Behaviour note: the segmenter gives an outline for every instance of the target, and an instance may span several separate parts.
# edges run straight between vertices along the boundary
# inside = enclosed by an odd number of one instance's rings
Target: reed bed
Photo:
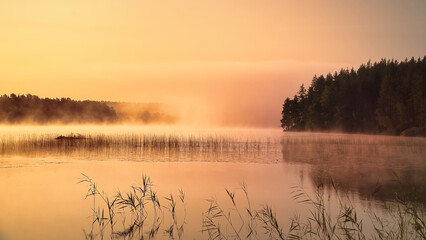
[[[91,225],[90,230],[83,230],[85,239],[89,240],[110,238],[108,239],[156,239],[159,237],[166,237],[170,239],[182,239],[184,231],[184,227],[186,219],[186,212],[185,193],[180,189],[178,196],[171,194],[165,197],[158,196],[150,177],[143,175],[140,183],[135,185],[130,186],[130,190],[126,192],[118,191],[113,195],[109,195],[100,189],[92,179],[83,173],[78,183],[84,183],[88,185],[88,190],[85,198],[92,201]]]
[[[395,196],[394,200],[383,203],[384,213],[378,213],[367,209],[368,217],[363,219],[364,214],[360,214],[360,210],[354,207],[349,198],[336,196],[337,204],[330,204],[330,191],[326,190],[323,183],[318,182],[312,195],[301,187],[294,187],[292,194],[293,200],[306,206],[308,214],[303,216],[297,215],[291,218],[289,225],[283,225],[278,218],[273,207],[267,204],[259,208],[252,207],[246,184],[242,184],[239,192],[235,192],[225,189],[226,202],[218,202],[215,198],[207,199],[208,207],[203,213],[202,227],[203,239],[278,239],[282,240],[307,239],[351,240],[380,239],[398,240],[413,239],[426,239],[426,206],[412,201],[416,192],[411,188],[403,193]],[[95,182],[84,174],[79,183],[87,183],[89,187],[86,198],[92,198],[93,203],[92,214],[92,222],[90,231],[84,231],[85,239],[154,239],[158,238],[167,239],[185,239],[184,230],[186,223],[187,225],[185,195],[181,189],[176,199],[172,194],[163,198],[157,194],[149,177],[143,175],[141,184],[132,186],[128,192],[117,192],[113,197],[100,190]],[[333,185],[333,192],[342,191],[337,186]],[[121,220],[122,226],[117,225]]]
[[[252,154],[264,152],[279,151],[279,141],[274,142],[267,139],[245,138],[240,138],[236,136],[212,135],[182,135],[164,134],[160,135],[152,134],[115,134],[111,135],[101,134],[84,135],[70,134],[66,136],[61,136],[50,134],[47,135],[30,134],[26,135],[14,135],[1,138],[0,145],[0,153],[3,155],[24,155],[28,156],[35,155],[64,155],[69,156],[73,155],[78,156],[99,155],[102,157],[118,157],[122,158],[144,156],[156,154],[161,154],[165,155],[169,154],[178,156],[183,154],[190,155],[198,154],[199,155],[227,153],[242,154]]]

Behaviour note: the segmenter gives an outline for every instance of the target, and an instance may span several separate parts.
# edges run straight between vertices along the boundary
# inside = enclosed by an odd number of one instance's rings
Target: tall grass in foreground
[[[125,192],[118,191],[115,195],[111,196],[99,189],[97,184],[89,177],[83,174],[78,183],[86,183],[89,187],[85,198],[91,198],[93,202],[92,213],[91,217],[92,221],[90,231],[84,231],[84,235],[86,239],[105,239],[105,235],[109,235],[109,239],[155,239],[160,232],[171,239],[182,239],[186,217],[185,193],[180,189],[177,199],[173,194],[163,198],[158,196],[149,177],[144,175],[140,184],[132,185],[129,191]],[[177,216],[179,212],[183,215],[181,217]],[[180,212],[178,208],[182,208]]]
[[[278,221],[275,210],[270,206],[266,205],[259,209],[254,209],[250,202],[249,194],[246,185],[242,183],[241,192],[246,201],[238,202],[236,193],[225,188],[228,203],[220,203],[215,199],[207,199],[209,206],[203,213],[202,232],[206,239],[337,239],[426,239],[426,206],[411,200],[415,197],[415,189],[413,188],[404,193],[396,195],[394,200],[384,204],[385,213],[376,213],[368,210],[368,218],[362,218],[349,199],[337,197],[338,202],[337,209],[330,209],[328,202],[330,196],[326,196],[324,184],[319,183],[316,187],[313,195],[308,194],[302,187],[294,187],[292,198],[299,203],[306,205],[309,211],[308,215],[304,216],[295,215],[288,226],[283,225]],[[184,192],[180,189],[177,201],[173,195],[161,198],[152,190],[153,185],[149,177],[143,176],[141,184],[133,187],[127,192],[119,192],[111,198],[104,192],[99,190],[95,182],[84,174],[80,182],[88,183],[89,187],[86,198],[93,197],[92,226],[90,232],[84,232],[86,239],[104,239],[107,234],[112,239],[154,239],[158,237],[174,239],[184,239],[184,226],[186,222],[186,209]],[[178,217],[177,204],[182,208],[183,217]],[[117,227],[118,220],[122,223],[122,227]],[[334,191],[339,191],[333,183]],[[372,230],[365,230],[367,226]]]

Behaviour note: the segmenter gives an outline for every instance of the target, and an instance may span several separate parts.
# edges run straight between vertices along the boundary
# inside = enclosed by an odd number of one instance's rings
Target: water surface
[[[84,184],[77,184],[82,172],[93,179],[101,189],[112,197],[117,191],[128,191],[131,185],[140,182],[143,174],[151,177],[159,196],[178,195],[181,188],[185,193],[186,214],[184,239],[197,239],[209,237],[202,230],[203,212],[210,206],[206,199],[214,198],[227,209],[232,205],[224,188],[236,193],[236,201],[243,206],[248,205],[240,186],[244,182],[247,186],[251,205],[258,209],[267,204],[274,207],[279,221],[286,230],[289,226],[291,217],[296,214],[307,215],[307,207],[294,200],[294,187],[301,187],[311,194],[319,181],[329,186],[331,197],[330,204],[337,195],[345,195],[359,209],[372,209],[380,213],[382,202],[393,198],[395,192],[403,186],[400,182],[417,184],[418,201],[425,204],[426,141],[422,138],[315,133],[284,133],[279,129],[197,129],[161,127],[153,128],[142,127],[86,126],[52,127],[1,127],[0,188],[2,194],[0,200],[0,239],[84,239],[83,229],[87,232],[91,229],[92,200],[84,198],[89,187]],[[64,141],[54,139],[59,135],[82,134],[86,139]],[[164,231],[168,221],[166,217],[156,238],[168,238]],[[331,189],[331,184],[339,187],[337,193]],[[179,217],[183,216],[182,208],[179,209]]]

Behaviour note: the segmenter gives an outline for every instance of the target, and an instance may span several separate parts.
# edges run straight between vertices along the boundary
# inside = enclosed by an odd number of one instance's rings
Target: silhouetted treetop
[[[403,130],[413,128],[424,128],[426,116],[426,56],[422,59],[412,59],[401,62],[383,59],[379,62],[363,64],[356,70],[342,69],[337,73],[318,76],[314,76],[307,93],[303,85],[293,99],[286,98],[283,105],[281,125],[284,130],[312,130],[316,131],[333,130],[341,130],[347,132],[400,134]]]

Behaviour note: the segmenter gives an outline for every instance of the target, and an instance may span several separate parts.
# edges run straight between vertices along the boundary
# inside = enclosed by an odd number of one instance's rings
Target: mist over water
[[[426,0],[336,1],[243,0],[87,1],[30,0],[0,1],[0,210],[0,240],[91,240],[194,239],[241,240],[286,239],[310,240],[375,239],[397,240],[426,239],[426,138],[406,136],[426,136],[426,44]],[[391,134],[396,136],[350,134],[346,133]]]
[[[150,176],[158,195],[166,198],[171,192],[177,198],[179,189],[184,190],[187,210],[184,238],[197,239],[208,237],[202,234],[202,214],[210,205],[205,199],[214,198],[224,206],[231,207],[225,188],[235,193],[237,201],[245,206],[244,194],[241,190],[241,183],[245,181],[253,208],[259,209],[267,203],[273,207],[282,226],[289,226],[291,217],[296,213],[307,217],[306,206],[292,199],[294,187],[302,187],[308,193],[313,194],[317,182],[325,184],[331,207],[338,208],[337,195],[348,197],[355,207],[362,212],[366,208],[372,209],[377,213],[383,213],[382,202],[391,200],[395,193],[411,183],[416,184],[418,195],[417,201],[422,204],[426,202],[424,185],[426,168],[424,159],[426,142],[423,138],[415,138],[327,133],[283,133],[281,129],[241,128],[215,128],[179,126],[146,126],[124,125],[100,126],[88,125],[58,126],[0,126],[0,187],[3,196],[0,200],[0,210],[4,213],[0,217],[0,232],[7,239],[84,239],[83,229],[90,231],[92,202],[84,199],[88,186],[76,183],[83,173],[95,181],[101,190],[112,196],[119,191],[129,191],[131,185],[140,183],[142,174]],[[166,217],[157,238],[168,238],[161,232],[168,226]],[[35,218],[42,220],[36,227],[32,223]],[[59,136],[70,136],[70,138],[55,139]],[[18,231],[24,225],[27,231]],[[57,223],[57,219],[62,219],[61,223]]]

